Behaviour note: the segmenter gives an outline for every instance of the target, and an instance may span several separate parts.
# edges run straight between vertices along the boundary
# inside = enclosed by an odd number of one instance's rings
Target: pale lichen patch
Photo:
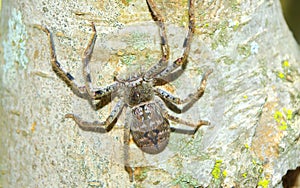
[[[22,16],[21,12],[13,8],[11,17],[8,21],[8,33],[6,37],[6,40],[3,41],[4,52],[4,56],[5,64],[3,67],[5,73],[10,69],[14,67],[15,64],[21,68],[25,68],[28,63],[28,59],[25,53],[26,51],[26,44],[28,37],[26,29],[24,24],[22,20]]]

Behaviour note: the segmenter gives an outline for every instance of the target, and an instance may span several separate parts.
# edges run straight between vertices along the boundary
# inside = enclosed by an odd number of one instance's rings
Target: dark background
[[[300,1],[298,0],[281,0],[282,7],[284,15],[284,16],[291,31],[293,32],[294,36],[298,43],[300,43]]]

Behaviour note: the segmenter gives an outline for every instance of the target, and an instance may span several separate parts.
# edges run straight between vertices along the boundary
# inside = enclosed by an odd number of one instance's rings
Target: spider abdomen
[[[134,141],[136,144],[143,152],[151,154],[156,154],[162,152],[168,144],[170,134],[170,131],[166,131],[160,132],[153,134],[153,131],[143,133],[143,132],[134,131],[130,132],[132,133]]]
[[[168,120],[163,117],[161,111],[157,105],[153,102],[149,102],[135,107],[132,110],[132,118],[130,124],[131,133],[134,141],[139,148],[143,151],[150,154],[155,154],[159,153],[164,150],[167,145],[169,141],[170,133],[170,126]]]

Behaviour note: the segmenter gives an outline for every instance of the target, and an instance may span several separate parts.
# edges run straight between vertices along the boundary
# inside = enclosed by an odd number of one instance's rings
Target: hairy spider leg
[[[89,94],[92,99],[101,99],[102,96],[106,95],[115,91],[119,88],[120,84],[121,83],[115,82],[101,89],[94,89],[92,85],[92,82],[90,73],[89,64],[93,51],[95,43],[97,36],[96,29],[94,24],[92,21],[92,30],[93,32],[89,42],[82,56],[83,68],[83,74],[85,82],[85,86],[88,94]]]
[[[195,24],[194,5],[194,0],[188,0],[189,3],[188,8],[189,6],[188,13],[189,21],[188,32],[186,37],[183,43],[183,53],[181,57],[176,60],[171,64],[168,66],[155,76],[155,78],[163,78],[167,76],[180,66],[181,66],[184,68],[186,65],[190,50],[192,40],[195,29]]]
[[[208,76],[212,73],[212,71],[214,70],[210,69],[204,73],[199,87],[196,92],[189,94],[186,98],[182,99],[178,97],[176,97],[164,90],[159,88],[155,88],[154,91],[158,96],[164,100],[165,100],[172,103],[176,106],[176,108],[180,109],[179,112],[181,113],[185,112],[189,109],[190,109],[193,104],[203,96],[207,83]],[[187,104],[185,103],[189,103],[181,109],[176,105],[185,104]]]
[[[161,43],[162,57],[159,62],[149,69],[145,74],[145,79],[151,79],[154,75],[158,73],[168,65],[169,55],[170,51],[167,38],[165,23],[164,24],[165,20],[164,18],[155,4],[152,0],[147,0],[147,5],[153,19],[159,27],[159,32],[161,40]]]
[[[53,71],[70,87],[74,94],[81,98],[88,99],[88,96],[85,88],[83,87],[79,87],[75,82],[75,80],[73,76],[62,68],[60,63],[57,60],[53,38],[52,34],[48,29],[48,28],[38,25],[33,26],[43,31],[47,34],[49,41],[50,51],[51,63]]]
[[[180,124],[186,125],[195,128],[193,133],[196,133],[199,128],[204,125],[210,125],[210,122],[205,120],[198,120],[197,124],[180,118],[172,115],[168,112],[160,98],[155,98],[156,103],[159,105],[162,111],[163,115],[165,118]]]
[[[70,87],[74,94],[81,98],[87,99],[94,108],[94,109],[98,109],[104,106],[111,101],[111,96],[107,97],[102,101],[101,101],[95,105],[93,105],[90,99],[100,99],[104,96],[109,94],[116,90],[119,86],[119,83],[115,82],[101,89],[94,89],[96,90],[92,92],[86,89],[91,87],[83,86],[79,87],[75,82],[75,78],[68,72],[64,70],[63,69],[57,59],[55,51],[55,47],[53,38],[52,34],[49,30],[49,29],[40,25],[35,25],[33,26],[43,31],[47,34],[49,40],[50,52],[51,63],[53,71]],[[84,58],[89,60],[91,56],[90,53],[92,53],[94,44],[96,38],[95,33],[96,32],[93,22],[92,24],[94,32],[94,33],[84,54],[85,54],[86,58]],[[84,70],[88,67],[84,65],[83,72],[89,72],[88,70]],[[91,95],[90,93],[92,93],[92,97]]]
[[[114,107],[110,114],[106,119],[105,121],[99,122],[100,121],[88,122],[83,120],[79,117],[77,115],[71,114],[66,114],[65,117],[68,118],[72,118],[76,123],[82,130],[96,132],[105,133],[110,131],[113,127],[114,126],[111,126],[117,119],[121,113],[125,105],[125,104],[121,99]]]

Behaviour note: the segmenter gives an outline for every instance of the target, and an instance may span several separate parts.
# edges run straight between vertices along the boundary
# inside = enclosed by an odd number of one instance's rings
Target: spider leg
[[[174,104],[175,106],[175,108],[180,109],[180,108],[175,105],[176,103],[178,105],[187,103],[187,105],[182,108],[179,112],[182,113],[186,111],[198,100],[203,96],[207,83],[208,76],[212,73],[212,69],[209,70],[203,74],[201,82],[199,87],[196,92],[189,94],[186,98],[182,99],[179,98],[174,96],[166,91],[159,88],[155,88],[154,91],[157,95],[165,101],[167,101]]]
[[[60,64],[57,60],[56,54],[55,51],[55,47],[52,34],[49,30],[49,29],[40,25],[35,25],[35,27],[43,31],[47,34],[49,40],[51,63],[53,71],[70,87],[74,94],[81,98],[88,99],[90,102],[90,98],[95,99],[100,99],[101,97],[106,95],[114,91],[118,88],[120,84],[116,82],[115,82],[108,86],[104,88],[100,89],[95,89],[95,91],[91,92],[90,89],[91,88],[90,84],[86,84],[86,86],[80,87],[75,83],[75,80],[73,76],[62,68]],[[86,49],[85,53],[89,59],[90,59],[95,40],[95,34],[94,32],[92,39],[89,44],[90,49]],[[86,70],[87,66],[84,69],[84,73],[89,71],[90,70]],[[91,76],[85,76],[87,77],[85,78],[89,77]],[[84,75],[88,75],[90,74],[86,74]],[[93,27],[94,29],[94,24]]]
[[[88,122],[83,120],[79,117],[77,115],[71,114],[66,114],[65,117],[68,118],[72,118],[76,123],[82,130],[96,132],[105,133],[110,131],[115,123],[117,119],[121,113],[124,106],[124,103],[121,99],[115,106],[106,120],[102,122],[96,121],[92,122]]]
[[[93,32],[90,40],[82,56],[83,68],[83,74],[85,82],[85,87],[87,92],[93,100],[94,99],[99,99],[103,96],[108,94],[118,89],[120,85],[120,83],[116,82],[114,82],[108,86],[104,87],[106,88],[98,89],[94,89],[92,85],[91,77],[90,73],[89,64],[93,51],[95,43],[97,36],[96,29],[94,24],[92,21],[92,28]]]
[[[38,25],[35,25],[35,27],[43,31],[47,34],[49,41],[50,51],[51,63],[53,71],[70,87],[74,94],[81,98],[83,98],[87,99],[88,97],[86,90],[84,87],[79,87],[75,82],[75,80],[73,76],[69,73],[64,70],[63,69],[60,64],[57,60],[55,51],[55,47],[52,34],[48,29],[48,28]]]
[[[95,43],[97,36],[96,29],[94,24],[92,21],[92,30],[93,32],[88,44],[82,56],[83,68],[83,73],[85,84],[86,89],[89,95],[93,98],[94,98],[95,92],[92,91],[93,85],[92,87],[90,71],[89,66],[88,66],[92,55]],[[102,95],[102,90],[101,93]]]
[[[196,123],[191,122],[177,117],[170,114],[166,109],[164,104],[161,100],[157,99],[155,100],[160,107],[162,111],[163,115],[165,118],[180,124],[182,124],[195,128],[194,131],[194,133],[197,132],[197,131],[201,126],[206,125],[210,125],[210,122],[205,120],[198,120],[198,122]]]
[[[188,13],[189,21],[188,32],[186,37],[183,43],[183,53],[181,57],[176,60],[170,65],[168,66],[154,77],[158,78],[162,78],[165,77],[171,73],[176,69],[181,66],[182,66],[183,70],[185,68],[190,50],[192,40],[194,32],[195,32],[195,24],[194,5],[194,0],[188,0],[189,4],[188,6],[189,8]]]
[[[146,79],[150,79],[152,76],[156,74],[160,71],[167,66],[170,52],[168,43],[167,38],[165,23],[164,24],[165,20],[153,1],[154,0],[146,0],[147,4],[153,20],[156,22],[159,27],[159,32],[161,40],[161,43],[162,57],[158,63],[152,67],[146,72],[145,77]]]

